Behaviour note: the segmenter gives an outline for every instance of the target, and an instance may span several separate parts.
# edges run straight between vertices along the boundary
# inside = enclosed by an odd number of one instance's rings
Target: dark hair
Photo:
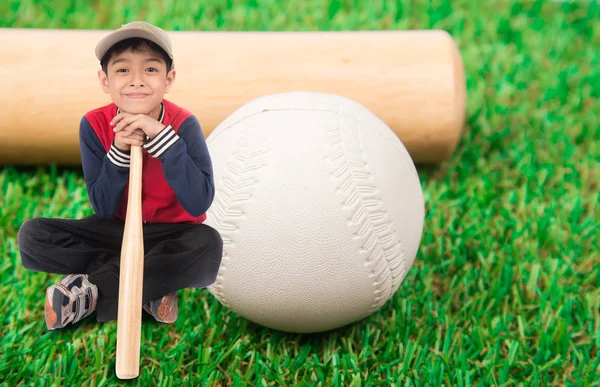
[[[166,68],[167,74],[171,69],[172,61],[168,54],[159,46],[155,43],[149,40],[141,38],[130,38],[118,42],[109,49],[102,58],[100,62],[103,71],[106,75],[109,60],[111,59],[113,55],[118,55],[129,50],[135,51],[140,49],[143,45],[147,45],[154,52],[161,55],[166,64]]]

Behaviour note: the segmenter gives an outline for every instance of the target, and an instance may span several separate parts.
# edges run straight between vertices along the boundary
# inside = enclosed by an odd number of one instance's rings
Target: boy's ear
[[[102,69],[98,71],[98,76],[102,89],[106,94],[110,94],[110,92],[107,75],[106,75]]]
[[[175,80],[176,74],[176,73],[175,69],[171,69],[167,75],[165,91],[165,94],[169,92]]]

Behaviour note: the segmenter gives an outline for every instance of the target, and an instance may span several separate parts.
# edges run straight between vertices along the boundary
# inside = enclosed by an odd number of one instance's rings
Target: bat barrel
[[[419,163],[436,163],[447,159],[456,147],[464,125],[466,96],[463,63],[455,42],[447,32],[429,31],[268,32],[169,32],[173,44],[177,74],[175,84],[167,99],[187,108],[199,118],[205,137],[232,112],[252,99],[274,93],[294,91],[311,91],[342,95],[361,103],[383,120],[398,135],[415,161]],[[0,29],[0,54],[3,58],[0,73],[3,83],[0,102],[5,108],[5,117],[0,123],[0,164],[80,164],[78,125],[85,112],[110,103],[110,98],[101,91],[96,75],[99,65],[93,51],[96,44],[109,31],[71,30]]]

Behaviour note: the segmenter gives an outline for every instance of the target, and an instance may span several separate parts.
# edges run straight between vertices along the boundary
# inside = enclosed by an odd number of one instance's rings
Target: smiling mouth
[[[124,95],[130,98],[134,98],[139,99],[144,98],[148,96],[147,94],[128,94]]]

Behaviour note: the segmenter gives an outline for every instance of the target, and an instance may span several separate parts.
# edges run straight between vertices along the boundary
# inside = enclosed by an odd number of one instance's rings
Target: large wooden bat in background
[[[141,335],[142,301],[144,265],[144,255],[141,190],[142,178],[142,148],[138,146],[131,146],[130,163],[130,170],[127,209],[121,253],[118,304],[117,329],[116,376],[121,379],[132,379],[139,375]]]
[[[449,158],[460,137],[464,123],[466,98],[464,69],[460,54],[451,36],[443,31],[281,32],[169,32],[175,54],[176,81],[171,93],[165,98],[186,108],[199,118],[205,137],[232,112],[252,99],[271,93],[294,91],[312,91],[343,95],[361,103],[384,121],[398,135],[416,163],[436,163]],[[109,31],[67,30],[0,29],[0,79],[2,92],[0,96],[3,118],[0,123],[0,164],[47,164],[80,165],[78,130],[80,120],[87,111],[110,103],[109,97],[102,93],[95,73],[100,67],[93,48]]]

